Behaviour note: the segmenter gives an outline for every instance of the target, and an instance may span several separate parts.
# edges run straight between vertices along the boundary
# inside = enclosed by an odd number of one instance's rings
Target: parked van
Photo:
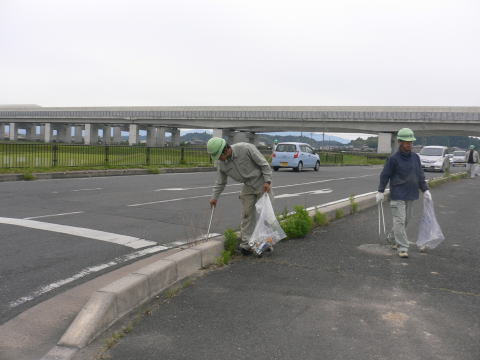
[[[444,172],[450,168],[450,162],[447,156],[447,152],[448,148],[444,146],[426,146],[419,152],[422,167],[424,170],[428,170],[439,171]]]

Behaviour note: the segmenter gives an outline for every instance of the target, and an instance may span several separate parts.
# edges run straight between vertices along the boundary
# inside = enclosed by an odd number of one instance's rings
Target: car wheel
[[[303,164],[301,161],[297,164],[299,165],[295,168],[294,169],[295,172],[301,172],[303,169]]]
[[[314,171],[319,171],[320,166],[320,162],[318,161],[317,161],[314,168]]]
[[[274,171],[278,171],[279,169],[279,167],[275,167],[277,166],[273,167],[273,169]]]

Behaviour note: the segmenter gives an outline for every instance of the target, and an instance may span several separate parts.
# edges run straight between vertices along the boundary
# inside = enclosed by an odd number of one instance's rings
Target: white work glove
[[[384,193],[380,192],[377,192],[376,195],[376,202],[378,203],[383,201],[384,199]]]
[[[424,193],[424,198],[428,200],[432,200],[432,196],[429,190],[426,190]]]

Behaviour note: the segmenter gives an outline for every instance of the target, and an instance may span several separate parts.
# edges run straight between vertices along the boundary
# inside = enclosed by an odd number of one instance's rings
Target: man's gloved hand
[[[384,193],[380,192],[377,192],[376,195],[376,202],[378,203],[384,200]]]
[[[430,200],[432,200],[432,196],[429,190],[426,190],[424,193],[424,198]]]
[[[217,200],[215,199],[211,199],[209,202],[211,207],[216,207],[217,203]]]

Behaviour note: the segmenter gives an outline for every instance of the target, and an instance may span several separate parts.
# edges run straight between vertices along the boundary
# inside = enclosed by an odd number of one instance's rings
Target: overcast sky
[[[291,0],[150,0],[0,0],[0,104],[38,104],[43,106],[218,105],[427,105],[480,106],[480,1],[476,0],[364,0]]]

